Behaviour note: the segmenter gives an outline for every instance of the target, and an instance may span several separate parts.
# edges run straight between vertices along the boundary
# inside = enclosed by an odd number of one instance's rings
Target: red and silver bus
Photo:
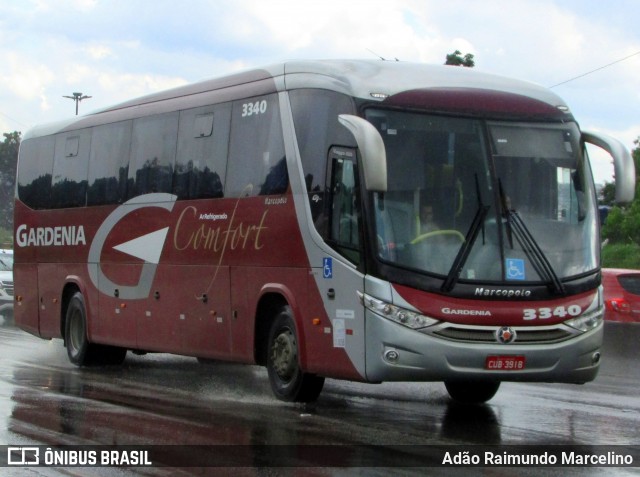
[[[629,201],[633,195],[635,173],[629,152],[619,142],[598,134],[581,132],[566,104],[552,92],[539,86],[461,68],[378,61],[298,61],[258,69],[154,94],[64,122],[34,128],[23,137],[19,157],[15,212],[15,321],[22,329],[46,339],[63,338],[70,361],[79,366],[122,363],[127,352],[162,352],[266,366],[274,394],[284,401],[311,401],[319,396],[325,377],[376,383],[387,381],[443,381],[454,400],[483,403],[494,395],[502,381],[589,382],[599,369],[603,314],[596,195],[585,143],[595,143],[615,158],[618,200]]]

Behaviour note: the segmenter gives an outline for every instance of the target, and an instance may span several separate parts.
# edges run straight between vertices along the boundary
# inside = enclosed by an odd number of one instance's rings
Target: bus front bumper
[[[602,323],[594,329],[558,343],[536,344],[465,343],[441,338],[419,332],[394,323],[368,310],[366,314],[366,379],[372,382],[395,381],[444,381],[479,380],[584,383],[595,379],[599,369],[603,330]],[[505,370],[486,369],[490,356],[507,361],[512,356],[522,368]]]

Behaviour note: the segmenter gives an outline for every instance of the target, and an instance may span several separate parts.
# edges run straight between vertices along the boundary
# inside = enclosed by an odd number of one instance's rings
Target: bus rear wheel
[[[316,400],[320,393],[324,384],[324,377],[306,373],[301,370],[299,363],[299,349],[295,325],[290,308],[286,305],[278,313],[270,329],[268,343],[267,369],[272,390],[278,399],[291,402],[311,402]]]
[[[76,292],[70,299],[66,314],[65,325],[65,333],[64,338],[69,360],[74,364],[78,366],[103,365],[117,365],[122,363],[126,356],[127,349],[119,347],[90,343],[87,337],[87,319],[85,303],[83,296],[80,292]]]
[[[481,404],[486,402],[493,398],[497,392],[500,386],[500,381],[445,381],[445,386],[451,398],[455,401],[465,404]]]

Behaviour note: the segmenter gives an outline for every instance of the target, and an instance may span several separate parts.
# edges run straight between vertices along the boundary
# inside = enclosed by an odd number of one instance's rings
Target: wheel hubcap
[[[291,379],[294,374],[297,367],[297,359],[295,338],[290,330],[285,330],[275,339],[271,350],[271,356],[273,367],[279,377],[286,381]]]

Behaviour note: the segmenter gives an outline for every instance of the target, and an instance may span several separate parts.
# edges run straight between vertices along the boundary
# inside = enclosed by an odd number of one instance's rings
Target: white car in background
[[[13,264],[13,250],[0,249],[0,316],[4,318],[5,322],[12,319],[13,315],[14,297]]]

